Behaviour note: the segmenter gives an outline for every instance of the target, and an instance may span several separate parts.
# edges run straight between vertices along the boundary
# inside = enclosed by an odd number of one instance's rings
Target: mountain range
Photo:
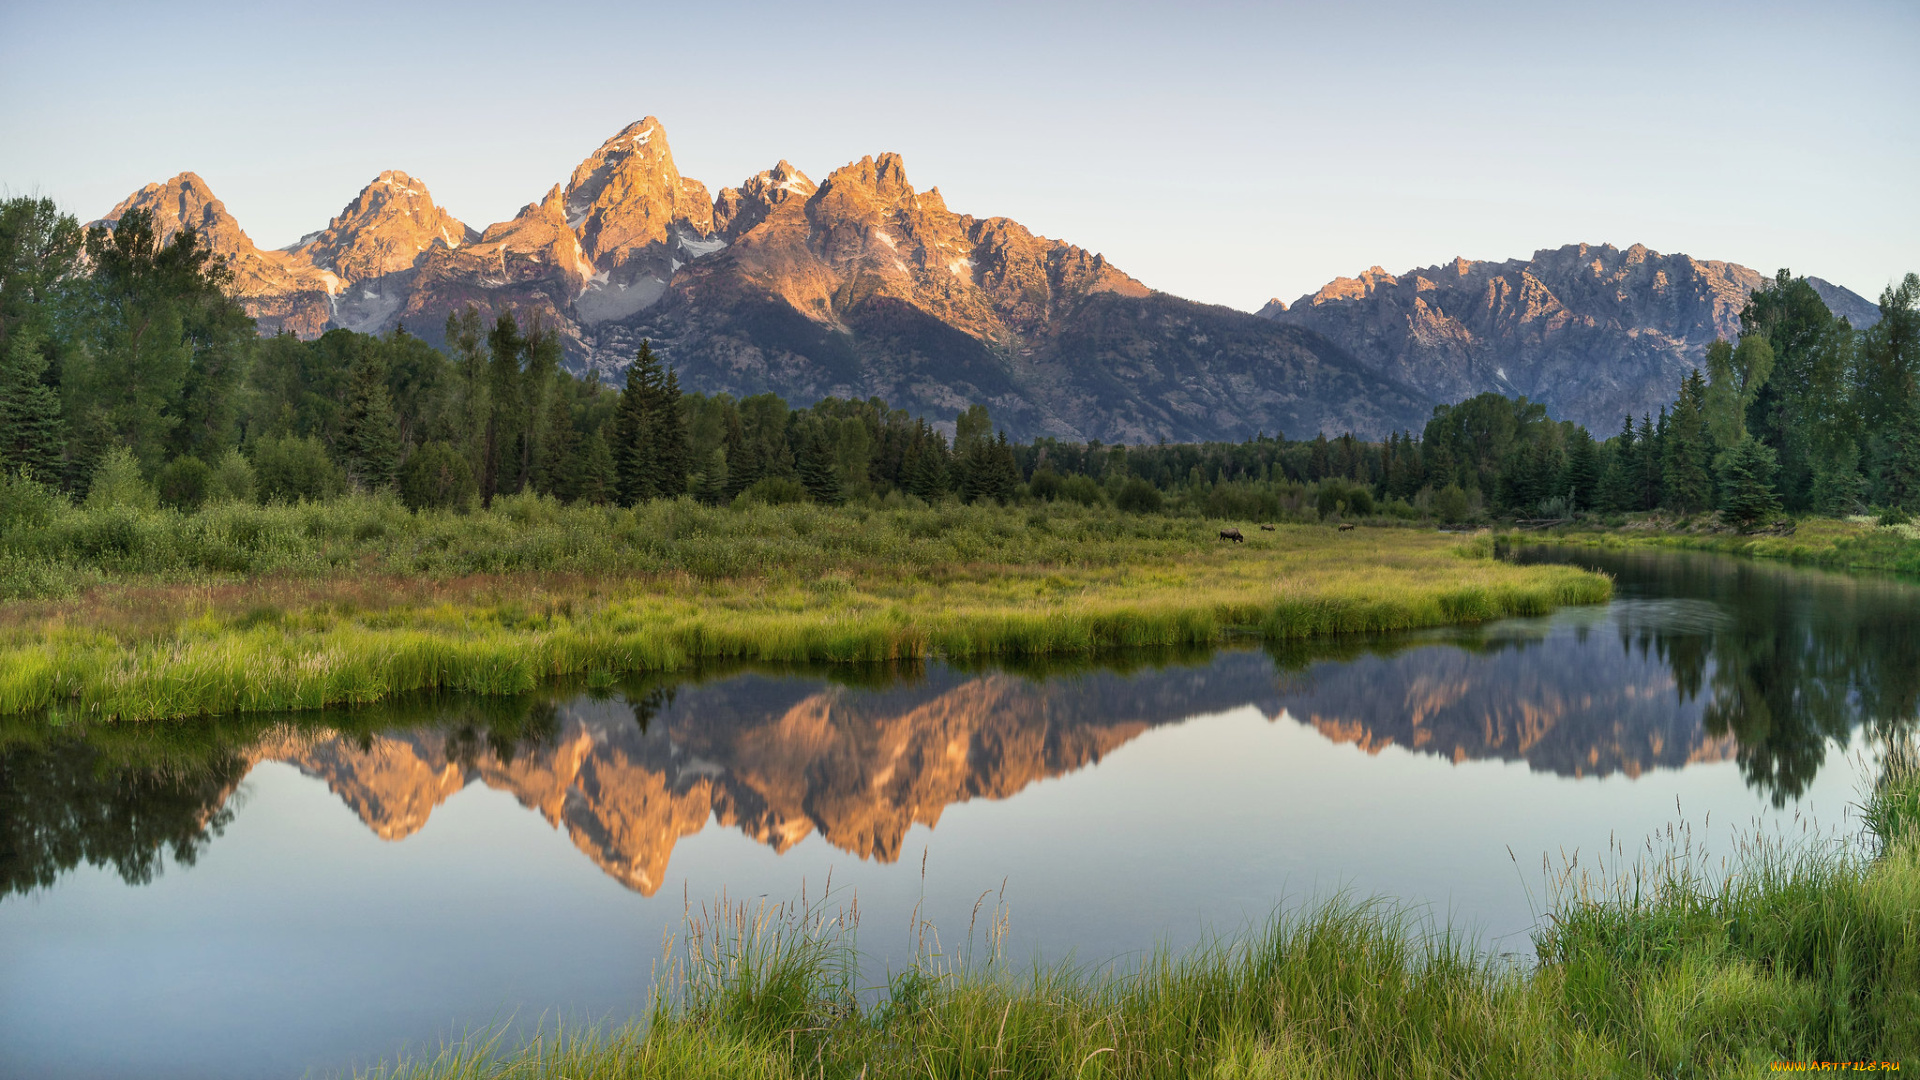
[[[1145,442],[1353,432],[1366,438],[1423,426],[1434,405],[1486,390],[1530,394],[1562,417],[1603,426],[1671,397],[1678,373],[1698,363],[1708,342],[1736,331],[1739,306],[1761,275],[1732,264],[1582,245],[1537,254],[1530,263],[1456,263],[1394,277],[1378,269],[1334,283],[1290,306],[1275,301],[1257,315],[1159,293],[1084,248],[1037,235],[1013,220],[951,212],[937,188],[915,189],[898,154],[864,157],[815,182],[785,161],[717,193],[677,171],[662,123],[650,116],[618,132],[513,219],[476,230],[437,205],[423,182],[400,171],[383,172],[322,229],[281,250],[259,249],[200,177],[190,172],[131,194],[99,221],[109,226],[134,207],[152,210],[163,236],[190,226],[230,261],[237,295],[265,332],[313,337],[333,327],[383,333],[396,325],[438,343],[448,314],[472,304],[487,318],[510,309],[560,333],[574,370],[619,373],[644,337],[678,368],[685,389],[741,395],[772,391],[799,405],[825,396],[876,397],[934,419],[982,402],[1013,436]],[[1876,309],[1854,294],[1822,283],[1837,311],[1860,318]]]

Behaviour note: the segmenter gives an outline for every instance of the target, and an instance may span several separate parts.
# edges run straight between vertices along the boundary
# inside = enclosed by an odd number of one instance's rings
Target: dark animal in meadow
[[[1351,531],[1355,528],[1355,525],[1351,523],[1344,523],[1339,525],[1338,530],[1342,532]]]
[[[1270,532],[1275,531],[1275,526],[1271,524],[1264,524],[1264,523],[1259,526],[1262,531],[1268,531]]]
[[[1228,528],[1220,531],[1219,535],[1221,539],[1237,542],[1243,542],[1245,538],[1237,528]]]

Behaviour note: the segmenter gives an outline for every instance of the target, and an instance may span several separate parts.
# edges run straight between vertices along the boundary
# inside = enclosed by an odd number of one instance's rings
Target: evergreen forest
[[[148,213],[131,211],[112,229],[84,229],[49,200],[19,197],[0,202],[0,461],[8,475],[91,503],[153,503],[189,512],[211,501],[315,501],[350,492],[390,493],[414,509],[488,507],[496,497],[530,492],[568,503],[630,505],[685,496],[710,504],[918,500],[1071,501],[1129,511],[1261,520],[1383,516],[1457,523],[1502,518],[1557,520],[1661,510],[1684,516],[1713,511],[1739,529],[1761,528],[1785,515],[1877,513],[1888,523],[1920,511],[1920,275],[1911,274],[1880,297],[1881,320],[1863,332],[1832,315],[1808,282],[1782,269],[1742,310],[1739,340],[1717,342],[1658,415],[1628,416],[1605,438],[1547,415],[1542,405],[1489,393],[1437,409],[1424,428],[1371,443],[1348,434],[1291,439],[1276,431],[1243,442],[1140,446],[1006,438],[979,404],[937,424],[874,400],[825,399],[799,409],[770,393],[741,398],[682,392],[676,371],[646,343],[616,386],[564,369],[562,340],[549,328],[504,312],[488,323],[472,308],[448,318],[444,352],[397,326],[378,337],[335,329],[314,340],[261,336],[229,291],[231,271],[188,230],[162,241]]]

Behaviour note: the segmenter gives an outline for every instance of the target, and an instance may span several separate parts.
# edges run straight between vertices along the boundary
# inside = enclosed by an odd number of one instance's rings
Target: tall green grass
[[[221,506],[194,514],[57,506],[3,534],[0,549],[44,569],[48,580],[99,576],[71,598],[21,600],[0,609],[0,710],[136,720],[365,703],[416,690],[517,693],[558,676],[677,670],[705,661],[854,663],[944,658],[1074,656],[1116,649],[1209,646],[1239,637],[1278,640],[1480,621],[1607,599],[1607,578],[1566,566],[1509,566],[1432,533],[1382,528],[1343,534],[1321,527],[1286,526],[1223,545],[1217,523],[1126,515],[1100,509],[704,507],[687,500],[626,510],[561,506],[532,497],[502,500],[489,514],[413,514],[383,499],[347,499],[322,506]]]
[[[1603,547],[1656,547],[1715,552],[1833,569],[1878,571],[1920,576],[1920,543],[1910,525],[1878,526],[1869,519],[1806,518],[1798,521],[1792,534],[1747,536],[1716,527],[1678,522],[1663,524],[1655,518],[1617,529],[1603,530],[1582,526],[1511,536],[1512,541],[1527,543],[1561,543]]]
[[[1134,967],[1016,966],[1006,961],[1001,917],[956,956],[925,947],[915,963],[872,988],[859,987],[851,920],[820,905],[724,904],[694,912],[645,1021],[613,1030],[560,1031],[503,1052],[497,1042],[471,1042],[360,1075],[381,1080],[658,1077],[1160,1077],[1271,1078],[1754,1077],[1776,1062],[1869,1060],[1920,1067],[1920,828],[1911,809],[1920,795],[1912,748],[1888,755],[1866,807],[1867,844],[1818,847],[1754,841],[1720,874],[1708,874],[1684,843],[1603,880],[1569,876],[1525,966],[1492,957],[1390,904],[1337,901],[1177,956],[1162,950]]]

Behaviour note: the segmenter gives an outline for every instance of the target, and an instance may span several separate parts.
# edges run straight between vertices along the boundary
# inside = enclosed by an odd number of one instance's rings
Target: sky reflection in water
[[[1015,954],[1102,960],[1260,922],[1279,904],[1344,891],[1401,898],[1505,951],[1523,952],[1543,896],[1543,864],[1639,840],[1679,816],[1720,852],[1738,828],[1846,828],[1873,732],[1912,723],[1920,684],[1913,587],[1689,556],[1582,556],[1620,579],[1615,604],[1480,628],[1184,657],[1126,657],[1088,668],[734,673],[516,699],[421,702],[282,722],[259,719],[57,735],[17,724],[0,741],[0,1075],[258,1076],[333,1070],[506,1019],[625,1017],[643,1005],[664,933],[679,928],[686,900],[816,895],[827,883],[863,910],[860,944],[877,970],[908,958],[916,903],[956,947],[981,892],[1005,890]]]

